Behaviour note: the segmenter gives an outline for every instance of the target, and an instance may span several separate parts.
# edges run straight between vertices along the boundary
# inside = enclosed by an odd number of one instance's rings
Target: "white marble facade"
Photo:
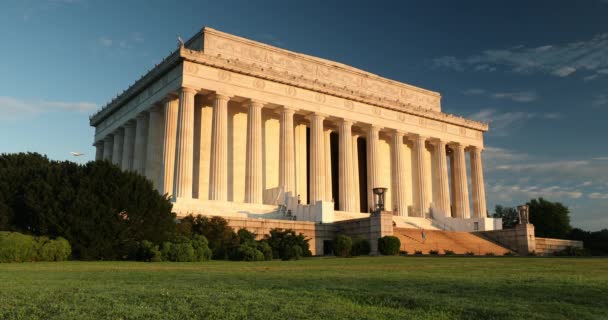
[[[231,215],[246,212],[272,212],[287,194],[305,204],[334,202],[338,212],[357,214],[368,212],[376,200],[370,191],[374,187],[387,187],[386,208],[397,216],[421,217],[486,218],[486,209],[482,159],[483,135],[488,125],[441,112],[440,94],[380,77],[339,63],[288,51],[231,35],[206,27],[92,117],[90,121],[95,128],[96,158],[111,161],[125,170],[132,170],[146,176],[161,193],[171,195],[179,215],[194,212]]]

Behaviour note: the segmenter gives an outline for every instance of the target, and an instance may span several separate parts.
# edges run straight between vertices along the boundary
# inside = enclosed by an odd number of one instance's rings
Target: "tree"
[[[0,209],[1,221],[8,221],[8,229],[38,236],[63,237],[69,241],[72,247],[74,257],[80,259],[127,259],[129,250],[135,243],[146,240],[159,244],[173,237],[175,230],[175,215],[171,212],[172,206],[168,199],[158,194],[150,182],[140,175],[132,172],[125,172],[106,161],[89,162],[85,165],[80,165],[70,162],[51,161],[41,155],[33,153],[0,154],[0,190],[2,195]]]
[[[571,229],[569,213],[569,209],[561,203],[548,201],[542,198],[534,199],[527,203],[529,207],[530,221],[535,227],[535,235],[539,237],[560,238],[566,238]]]
[[[516,208],[510,207],[504,207],[500,205],[495,205],[495,213],[491,216],[494,218],[502,218],[502,227],[505,229],[510,228],[514,228],[519,222],[518,212],[517,212]]]

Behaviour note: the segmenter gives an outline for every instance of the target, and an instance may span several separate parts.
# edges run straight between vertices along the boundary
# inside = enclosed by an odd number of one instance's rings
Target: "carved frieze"
[[[270,69],[288,73],[296,78],[301,76],[325,83],[330,83],[337,86],[351,88],[370,96],[384,96],[403,101],[422,108],[436,111],[440,111],[440,100],[438,94],[422,89],[410,86],[394,81],[382,78],[354,68],[317,58],[285,51],[213,30],[206,30],[204,52],[209,55],[216,57],[221,57],[235,61],[245,61],[266,69]]]

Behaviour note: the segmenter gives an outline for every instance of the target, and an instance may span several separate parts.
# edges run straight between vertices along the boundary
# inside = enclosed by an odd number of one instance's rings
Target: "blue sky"
[[[341,62],[393,79],[441,92],[443,111],[490,122],[491,131],[486,134],[484,158],[488,202],[491,212],[495,204],[516,205],[539,195],[570,206],[573,225],[591,230],[608,227],[608,80],[608,0],[530,1],[307,1],[178,1],[6,0],[0,7],[0,152],[37,151],[55,159],[68,159],[83,162],[93,158],[93,130],[88,125],[88,116],[132,83],[175,48],[178,34],[187,39],[205,25],[224,31],[292,50]],[[86,152],[83,158],[71,158],[69,151]]]

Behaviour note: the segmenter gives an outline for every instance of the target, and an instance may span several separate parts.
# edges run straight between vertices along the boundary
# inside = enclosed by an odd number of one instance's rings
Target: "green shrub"
[[[237,231],[238,238],[239,236],[239,241],[241,244],[246,243],[253,243],[256,241],[256,237],[257,235],[255,233],[248,230],[244,228],[242,228]]]
[[[60,237],[56,239],[52,240],[42,237],[37,240],[39,241],[38,258],[39,261],[63,261],[67,260],[71,253],[71,247],[69,243],[66,239]]]
[[[407,256],[408,255],[408,251],[404,250],[401,250],[399,253],[399,255],[403,256]]]
[[[243,244],[238,247],[236,257],[235,255],[235,260],[244,261],[264,261],[265,259],[264,254],[255,247],[250,244]]]
[[[454,255],[454,251],[453,250],[445,249],[444,250],[444,255],[449,256],[450,256]]]
[[[371,251],[371,245],[369,241],[365,238],[358,236],[354,238],[353,237],[353,242],[351,251],[351,255],[356,256],[365,255],[369,255]]]
[[[515,256],[515,253],[511,251],[508,251],[504,253],[503,256]]]
[[[264,260],[266,260],[268,261],[273,259],[273,254],[272,249],[268,243],[264,240],[257,242],[257,248],[264,256]]]
[[[203,235],[208,241],[208,246],[212,252],[212,258],[217,260],[232,259],[236,253],[241,242],[240,237],[228,223],[224,218],[216,216],[210,217],[200,215],[194,216],[190,215],[181,219],[177,227],[178,231],[181,235],[189,238],[195,235]],[[242,228],[241,235],[246,239],[251,233],[255,239],[255,235]]]
[[[285,254],[283,255],[282,260],[299,260],[303,255],[303,251],[301,246],[297,245],[293,245],[293,246],[287,249]]]
[[[192,241],[191,239],[191,244],[193,248],[194,252],[194,261],[206,261],[211,259],[212,253],[211,249],[208,246],[208,241],[204,236],[200,235],[194,235]]]
[[[348,257],[350,254],[352,246],[352,239],[345,235],[341,235],[341,234],[336,236],[334,240],[334,244],[333,251],[336,256],[343,257]]]
[[[437,250],[430,250],[429,253],[431,255],[438,255],[439,253],[439,251]]]
[[[399,252],[401,244],[399,238],[398,238],[394,236],[385,236],[383,237],[378,239],[378,250],[381,254],[386,255],[397,255]]]
[[[469,256],[473,256],[476,254],[474,252],[470,251],[469,251],[465,253],[465,255]]]
[[[553,253],[553,255],[558,256],[590,256],[591,254],[589,250],[578,248],[571,247],[567,247],[561,251],[557,251]]]
[[[298,259],[301,257],[307,257],[312,255],[309,249],[309,239],[306,239],[302,233],[296,235],[295,231],[288,229],[284,230],[282,229],[277,228],[270,230],[269,235],[265,235],[265,241],[269,244],[272,249],[274,258],[285,260]],[[299,248],[293,248],[297,246]]]
[[[489,252],[485,253],[485,256],[495,256],[495,253],[493,252]]]
[[[0,262],[16,262],[37,261],[37,250],[38,246],[36,240],[31,236],[15,232],[0,232]]]
[[[423,254],[421,250],[415,250],[414,254],[417,255],[422,255]]]
[[[41,261],[60,261],[67,260],[71,253],[71,247],[67,240],[60,237],[54,240],[47,237],[35,237],[15,232],[0,232],[0,262],[18,262]]]

